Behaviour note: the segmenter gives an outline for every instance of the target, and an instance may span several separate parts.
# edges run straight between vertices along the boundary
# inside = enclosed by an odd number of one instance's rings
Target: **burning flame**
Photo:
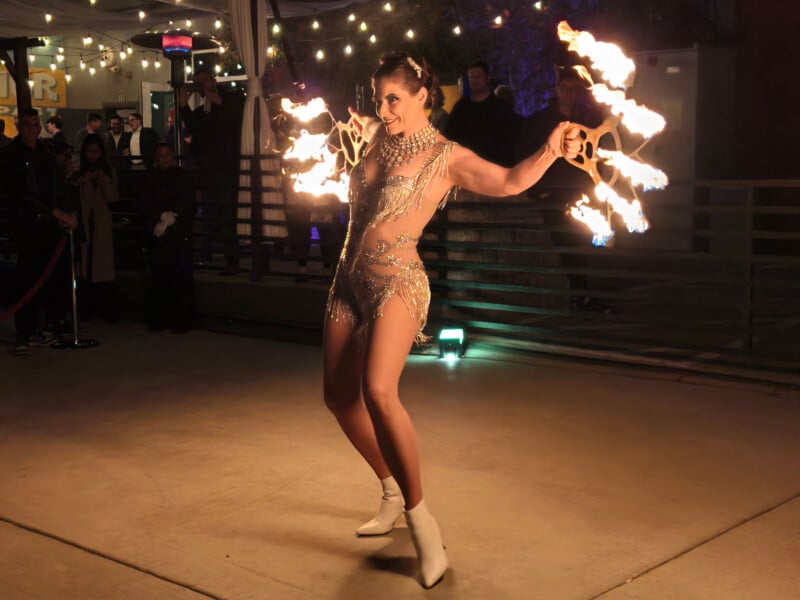
[[[629,232],[643,233],[649,228],[649,224],[643,214],[640,201],[636,199],[628,201],[617,194],[608,184],[602,182],[595,187],[595,193],[599,200],[610,205],[615,212],[621,216]]]
[[[577,220],[587,225],[593,233],[592,243],[597,246],[606,245],[610,239],[614,238],[614,233],[606,219],[605,215],[596,209],[589,207],[589,198],[584,194],[581,199],[574,206],[569,209],[571,216]]]
[[[625,56],[618,46],[605,42],[597,42],[591,33],[573,30],[565,21],[561,21],[557,27],[559,39],[568,43],[568,50],[576,52],[579,56],[588,57],[592,63],[592,67],[600,72],[605,80],[614,87],[621,88],[626,86],[626,82],[635,70],[635,65],[633,61]]]
[[[296,162],[287,168],[293,183],[292,189],[296,192],[310,194],[314,196],[335,195],[343,202],[348,202],[349,175],[338,167],[339,151],[332,151],[329,139],[333,131],[314,135],[303,129],[298,137],[290,138],[292,145],[283,155],[285,160],[292,160]],[[281,106],[284,112],[301,122],[307,122],[328,112],[327,106],[322,98],[315,98],[307,103],[293,103],[287,99],[282,99]],[[300,167],[306,170],[299,171]]]
[[[640,185],[644,191],[655,189],[662,189],[668,185],[668,177],[664,172],[650,165],[631,158],[622,152],[606,150],[601,148],[596,149],[598,157],[605,159],[607,164],[619,170],[621,174],[629,179],[634,186]]]
[[[306,103],[293,103],[287,98],[283,98],[281,102],[281,108],[285,113],[290,115],[302,122],[307,122],[329,111],[324,101],[321,97],[317,97]]]
[[[622,217],[629,232],[641,233],[649,229],[649,224],[644,216],[639,199],[628,200],[619,195],[613,188],[602,180],[596,167],[597,161],[601,160],[628,179],[632,192],[635,186],[642,186],[643,191],[663,188],[669,183],[665,173],[620,151],[611,151],[599,147],[599,140],[604,134],[612,133],[618,147],[621,143],[616,128],[620,123],[633,133],[640,134],[647,140],[664,129],[667,123],[661,115],[626,97],[624,90],[612,89],[604,83],[595,83],[587,67],[580,65],[574,68],[581,78],[587,82],[590,92],[599,103],[607,105],[613,117],[608,119],[596,129],[586,129],[584,133],[586,141],[595,147],[595,156],[585,155],[582,163],[570,162],[588,172],[595,182],[595,197]],[[589,33],[574,30],[563,20],[558,26],[558,35],[561,40],[568,43],[568,49],[591,61],[591,65],[611,87],[624,88],[635,72],[635,64],[615,45],[598,41]],[[590,208],[588,196],[584,195],[569,211],[572,216],[589,227],[593,233],[592,244],[605,245],[615,236],[607,217],[600,211]],[[641,146],[633,153],[636,157]]]
[[[616,116],[621,116],[621,121],[631,132],[640,134],[648,139],[663,130],[666,124],[665,119],[659,114],[641,105],[637,104],[634,100],[626,98],[624,92],[617,90],[611,90],[604,84],[595,84],[590,88],[593,95],[597,101],[609,106],[612,113]]]

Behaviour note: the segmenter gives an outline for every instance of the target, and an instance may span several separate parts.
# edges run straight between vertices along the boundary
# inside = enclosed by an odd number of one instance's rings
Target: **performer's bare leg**
[[[409,416],[400,401],[398,392],[399,380],[411,346],[420,325],[412,319],[405,304],[401,298],[395,296],[387,301],[382,308],[383,315],[370,325],[367,338],[363,385],[365,401],[374,425],[382,455],[403,492],[406,508],[410,509],[417,505],[423,497],[415,430]]]
[[[375,430],[364,402],[361,390],[362,381],[364,349],[358,344],[351,325],[327,319],[325,326],[323,344],[324,368],[324,397],[327,407],[333,413],[345,434],[380,479],[388,478],[392,473],[384,460],[376,438]]]
[[[422,582],[425,587],[432,587],[444,576],[448,563],[437,522],[429,511],[423,498],[419,461],[415,432],[410,417],[400,401],[398,392],[399,380],[411,345],[418,331],[418,323],[411,318],[404,302],[398,297],[392,297],[383,305],[383,315],[371,325],[368,334],[364,370],[364,395],[366,404],[373,421],[379,444],[384,457],[401,488],[406,502],[406,521],[419,559]]]

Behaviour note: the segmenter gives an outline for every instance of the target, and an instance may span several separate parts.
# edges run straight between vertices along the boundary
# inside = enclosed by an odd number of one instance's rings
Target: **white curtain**
[[[269,187],[274,184],[274,176],[261,174],[279,169],[279,159],[275,156],[276,142],[270,123],[270,118],[261,83],[265,71],[267,42],[267,18],[264,0],[230,0],[233,39],[247,77],[247,94],[244,109],[240,150],[243,156],[254,156],[250,159],[242,159],[240,165],[242,170],[250,172],[252,160],[258,167],[255,172],[260,174],[262,187]],[[237,225],[237,232],[242,235],[250,235],[251,207],[240,207],[237,218],[249,221]],[[286,225],[264,225],[262,234],[268,237],[287,237]],[[281,209],[262,209],[262,219],[285,222],[285,211]],[[283,204],[282,194],[264,192],[261,201],[267,204]],[[239,185],[248,187],[260,183],[251,179],[249,174],[242,174]],[[253,201],[250,190],[241,190],[239,194],[239,201],[245,203]],[[259,123],[255,122],[256,105],[259,107]],[[253,38],[254,28],[252,23],[256,24],[256,39]],[[255,131],[259,132],[257,148]],[[251,13],[255,4],[256,14]]]

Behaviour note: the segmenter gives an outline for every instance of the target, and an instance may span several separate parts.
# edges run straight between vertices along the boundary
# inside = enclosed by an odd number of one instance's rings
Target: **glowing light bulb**
[[[188,18],[185,22],[185,25],[187,29],[191,29],[192,25],[192,21],[189,19]]]
[[[62,63],[65,59],[64,55],[60,54],[58,55],[56,55],[56,62],[58,63]]]
[[[270,57],[274,56],[275,52],[274,47],[270,45],[270,46],[267,47],[266,52],[267,56]]]
[[[161,64],[160,60],[156,59],[154,62],[154,68],[159,69],[161,68]]]
[[[219,54],[224,54],[226,51],[225,47],[221,46],[219,48]]]
[[[99,64],[101,68],[105,68],[106,66],[106,61],[103,59],[101,59],[99,63]]]
[[[221,66],[219,65],[215,65],[214,70],[216,73],[220,73],[221,71]]]
[[[129,44],[126,49],[127,54],[129,54],[129,55],[133,53],[133,50],[131,46]]]
[[[89,35],[87,35],[87,36],[83,38],[83,45],[86,46],[90,45],[92,42],[92,37]]]
[[[405,33],[406,37],[410,39],[414,39],[415,35],[415,32],[411,29],[410,29]]]
[[[139,10],[138,15],[140,21],[144,20],[146,18],[146,14],[144,10]]]
[[[71,74],[67,73],[66,72],[65,79],[67,83],[70,83],[72,78]]]
[[[495,25],[499,26],[503,24],[503,20],[502,16],[499,15],[495,17],[494,21]]]
[[[81,59],[79,64],[79,68],[82,70],[85,70],[86,66],[86,64],[83,59]]]
[[[53,18],[52,14],[48,12],[45,15],[45,20],[48,24],[52,22]]]
[[[105,45],[103,43],[99,43],[98,45],[98,49],[101,51],[103,51],[105,49]]]
[[[59,47],[58,49],[58,53],[63,55],[64,53],[64,49],[63,47]]]
[[[369,42],[373,44],[377,42],[377,38],[373,33],[369,38]]]
[[[219,29],[222,28],[223,23],[222,22],[220,19],[216,19],[214,25],[215,29]]]
[[[149,64],[149,63],[146,58],[143,58],[141,62],[142,68],[144,69],[148,68]]]
[[[390,2],[386,2],[383,6],[383,10],[387,12],[391,12],[393,8]]]
[[[463,32],[462,31],[459,25],[455,25],[452,30],[454,35],[459,35]]]
[[[280,25],[277,23],[275,23],[272,28],[273,35],[274,34],[279,34],[281,30]]]
[[[344,49],[344,53],[347,55],[351,55],[353,51],[352,47],[349,43],[348,45],[346,45]]]
[[[317,61],[321,61],[324,60],[325,56],[325,55],[324,51],[320,49],[315,53],[315,56]]]
[[[123,61],[127,58],[127,55],[124,50],[121,50],[119,54],[120,54],[120,60]]]
[[[368,27],[366,23],[362,21],[360,24],[359,29],[363,32],[367,31]]]
[[[537,1],[533,3],[533,8],[538,11],[542,11],[543,7],[543,5],[541,1]]]
[[[320,28],[320,23],[316,20],[314,20],[311,25],[312,29],[317,30]]]
[[[350,22],[354,22],[356,19],[356,18],[355,14],[351,13],[348,17],[348,21]]]
[[[96,70],[92,65],[89,69],[90,76],[94,76],[96,72]]]
[[[187,74],[191,74],[192,70],[191,66],[188,66],[188,64],[185,68],[185,73]]]
[[[34,84],[34,81],[29,79],[28,82],[29,87],[32,88],[33,88]]]
[[[55,71],[57,67],[55,62],[51,62],[50,65],[50,69],[51,71]]]

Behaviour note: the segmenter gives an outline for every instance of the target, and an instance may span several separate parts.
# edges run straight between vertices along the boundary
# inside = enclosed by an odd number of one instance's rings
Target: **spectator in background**
[[[77,220],[65,202],[65,189],[55,157],[39,138],[42,126],[36,109],[27,108],[22,111],[19,118],[19,134],[0,151],[0,180],[6,188],[11,202],[13,228],[18,254],[18,297],[22,297],[33,289],[53,256],[65,229],[76,229]],[[56,339],[51,333],[64,326],[63,320],[68,307],[69,279],[69,251],[64,251],[50,276],[35,295],[15,313],[16,339],[14,349],[16,355],[26,355],[31,344],[50,343]],[[43,308],[46,321],[41,329],[40,312]]]
[[[52,144],[54,148],[61,143],[65,145],[68,143],[64,134],[62,131],[63,127],[63,123],[61,117],[56,115],[49,118],[46,123],[46,129],[50,135]]]
[[[87,123],[86,127],[79,130],[73,137],[73,150],[78,151],[83,146],[83,142],[87,135],[92,134],[99,134],[102,126],[102,120],[100,115],[96,113],[90,113],[87,117]]]
[[[149,294],[149,327],[151,331],[161,331],[169,327],[173,333],[186,333],[191,327],[194,302],[192,268],[192,221],[194,209],[194,189],[192,178],[178,166],[174,152],[167,143],[158,143],[154,153],[154,168],[148,175],[140,191],[140,200],[144,210],[146,231],[149,241],[149,255],[151,274],[151,282]]]
[[[125,138],[126,145],[122,148],[122,155],[130,158],[130,164],[135,167],[139,167],[143,166],[148,169],[152,168],[155,148],[160,141],[157,133],[154,129],[147,127],[143,127],[143,116],[139,113],[131,113],[128,117],[128,122],[131,128],[130,136]]]
[[[2,148],[11,142],[12,138],[8,137],[5,133],[5,120],[0,118],[0,148]]]
[[[575,249],[579,252],[566,252],[560,255],[560,264],[565,270],[572,291],[571,306],[573,310],[601,312],[608,312],[608,307],[601,301],[588,295],[588,281],[585,274],[570,272],[588,267],[586,257],[579,249],[590,247],[591,235],[585,227],[570,217],[567,212],[568,206],[585,194],[592,196],[594,184],[589,175],[564,161],[558,161],[544,175],[536,185],[527,191],[528,196],[542,206],[541,214],[545,223],[551,230],[551,239],[555,246]],[[522,160],[536,151],[555,125],[566,120],[592,128],[599,126],[603,119],[602,111],[593,98],[585,82],[574,69],[560,67],[556,68],[554,97],[546,108],[533,114],[522,123],[517,141],[517,159]]]
[[[492,93],[491,81],[488,66],[485,62],[479,61],[470,65],[466,71],[471,95],[461,98],[452,109],[444,134],[449,139],[458,143],[474,152],[483,159],[508,167],[514,164],[514,145],[519,119],[510,106]]]
[[[82,300],[80,304],[83,318],[92,318],[96,313],[112,323],[118,319],[118,304],[116,296],[113,240],[112,231],[112,215],[109,205],[119,199],[117,176],[106,156],[104,139],[96,134],[86,136],[80,155],[80,166],[76,179],[80,201],[80,220],[83,230],[83,240],[81,244],[80,271],[82,278]]]
[[[431,109],[429,119],[434,128],[438,130],[441,134],[445,131],[449,118],[449,113],[443,108],[445,101],[444,95],[440,85],[437,83],[431,90]]]
[[[127,164],[127,159],[122,159],[124,149],[130,145],[130,132],[125,132],[122,118],[118,114],[114,114],[109,117],[108,124],[108,130],[105,134],[104,139],[104,144],[105,154],[112,166],[117,169]]]
[[[203,68],[194,72],[193,83],[203,102],[192,110],[188,104],[190,92],[186,87],[181,88],[179,101],[181,107],[180,114],[192,139],[192,155],[199,169],[200,211],[203,232],[202,257],[204,261],[212,260],[212,244],[215,239],[224,246],[236,245],[236,211],[241,129],[244,104],[244,97],[239,91],[226,87],[218,87],[211,69]]]

